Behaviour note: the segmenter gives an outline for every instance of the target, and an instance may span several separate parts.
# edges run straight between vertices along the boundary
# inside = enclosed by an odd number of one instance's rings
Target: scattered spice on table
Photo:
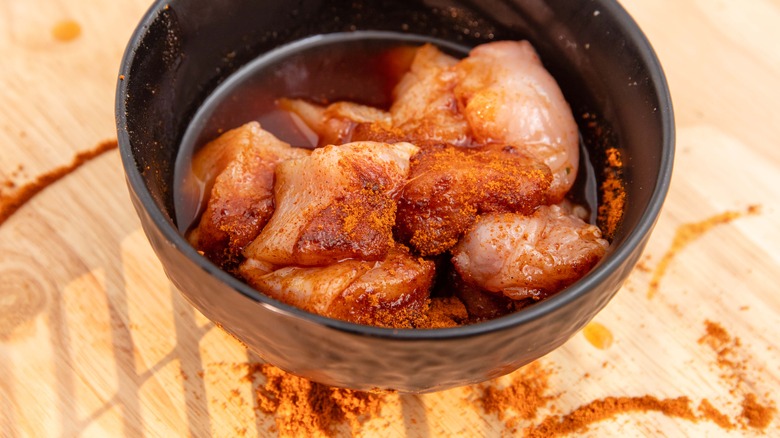
[[[538,360],[512,374],[510,383],[504,387],[500,387],[494,382],[477,385],[476,390],[478,394],[477,404],[488,414],[495,414],[499,420],[504,421],[507,428],[513,431],[517,426],[519,420],[534,420],[537,416],[539,411],[554,398],[547,393],[549,389],[549,379],[551,371],[544,368]]]
[[[777,409],[771,405],[764,405],[758,402],[756,394],[748,393],[742,403],[742,411],[740,415],[741,420],[749,427],[759,429],[763,429],[767,428],[774,418]]]
[[[703,417],[713,422],[724,430],[732,430],[735,426],[730,420],[728,416],[717,409],[711,404],[709,400],[705,398],[699,404],[698,410]]]
[[[332,436],[339,425],[348,424],[353,434],[359,431],[364,421],[378,415],[384,400],[385,394],[364,392],[331,387],[310,381],[287,373],[271,365],[265,364],[250,364],[247,376],[253,381],[261,377],[266,381],[257,388],[257,407],[262,413],[274,415],[277,431],[280,436]]]
[[[116,140],[102,142],[93,149],[78,153],[73,159],[70,164],[58,167],[43,174],[38,176],[31,181],[19,187],[11,193],[7,194],[0,193],[0,226],[19,209],[36,195],[52,184],[58,181],[91,160],[109,151],[117,148],[117,144]]]
[[[705,335],[699,339],[698,343],[709,347],[716,355],[715,365],[722,371],[720,377],[730,385],[730,395],[743,397],[741,404],[742,410],[737,420],[743,429],[747,428],[764,429],[768,427],[777,412],[773,400],[759,401],[759,397],[751,388],[756,386],[755,377],[749,376],[750,367],[740,350],[742,344],[740,338],[731,336],[721,324],[708,320],[705,323]]]
[[[649,285],[647,296],[649,300],[657,293],[661,280],[673,259],[680,251],[716,226],[730,223],[734,220],[744,216],[758,214],[760,211],[760,206],[756,205],[751,205],[744,211],[727,211],[713,216],[699,222],[687,223],[680,225],[677,229],[671,245],[656,267]]]
[[[705,334],[698,342],[709,346],[717,353],[715,364],[723,370],[722,377],[731,383],[729,395],[742,398],[741,411],[735,418],[731,418],[714,407],[708,399],[702,399],[698,406],[698,415],[694,411],[691,399],[685,395],[674,398],[660,398],[650,395],[616,397],[612,396],[588,402],[564,414],[546,416],[539,422],[533,422],[523,430],[523,437],[550,437],[582,432],[595,423],[614,418],[621,414],[632,412],[659,412],[668,417],[675,417],[693,422],[710,421],[725,430],[732,430],[739,424],[744,429],[750,428],[762,431],[766,429],[774,419],[776,409],[773,401],[761,402],[758,395],[753,392],[745,392],[745,374],[750,367],[746,360],[738,360],[738,349],[741,345],[740,339],[731,337],[720,324],[710,321],[705,321]],[[549,403],[555,399],[547,393],[549,386],[549,371],[544,371],[536,362],[510,375],[511,383],[503,388],[495,381],[477,385],[481,392],[478,404],[486,414],[494,414],[506,425],[508,432],[517,433],[519,420],[534,420],[542,409],[559,409]]]
[[[708,399],[703,397],[696,406],[688,394],[664,399],[648,394],[632,396],[609,396],[587,402],[565,413],[559,413],[562,408],[554,403],[560,395],[553,392],[554,388],[550,381],[553,370],[542,361],[536,361],[503,378],[468,387],[462,400],[465,404],[487,415],[495,416],[501,423],[504,433],[528,437],[551,437],[583,432],[596,423],[616,418],[620,414],[653,412],[692,422],[708,421],[724,430],[732,430],[738,427],[744,430],[765,431],[775,419],[776,409],[768,394],[761,396],[748,389],[756,387],[757,382],[748,382],[752,366],[747,359],[742,359],[741,341],[727,332],[724,327],[714,321],[705,321],[705,334],[697,342],[711,348],[716,354],[713,365],[722,370],[721,377],[729,384],[728,393],[742,409],[730,416],[720,410]],[[383,407],[397,402],[391,393],[365,392],[330,387],[291,375],[269,364],[249,363],[228,365],[256,385],[256,409],[263,414],[273,416],[275,426],[270,431],[282,436],[328,436],[346,432],[355,435],[376,432],[374,423],[366,430],[367,422],[379,419]],[[232,395],[239,398],[238,391],[233,391]]]

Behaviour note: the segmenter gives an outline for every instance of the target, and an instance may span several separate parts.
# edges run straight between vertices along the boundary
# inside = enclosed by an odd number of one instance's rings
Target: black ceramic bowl
[[[267,361],[290,372],[326,384],[365,390],[378,388],[412,392],[434,391],[502,376],[554,350],[584,326],[614,296],[640,256],[665,198],[672,170],[674,134],[671,101],[662,70],[652,48],[636,24],[615,1],[523,0],[445,0],[355,1],[158,0],[133,34],[122,62],[116,100],[118,138],[131,196],[145,231],[172,282],[196,308]],[[476,325],[434,330],[396,330],[357,325],[313,315],[264,296],[222,270],[197,253],[179,233],[173,219],[172,172],[179,144],[192,116],[214,88],[244,64],[275,47],[313,35],[357,30],[381,30],[430,36],[468,46],[494,40],[527,39],[534,44],[547,68],[556,77],[579,122],[592,157],[597,157],[606,144],[622,148],[627,202],[623,221],[613,237],[610,253],[591,273],[559,294],[517,313]],[[597,130],[579,118],[584,113],[596,115]]]

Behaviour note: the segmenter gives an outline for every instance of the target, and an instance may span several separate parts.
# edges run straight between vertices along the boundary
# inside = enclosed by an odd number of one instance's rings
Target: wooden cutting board
[[[780,3],[768,0],[727,0],[653,1],[625,0],[624,4],[646,32],[666,69],[675,105],[678,149],[671,191],[643,260],[619,294],[596,319],[615,337],[611,346],[599,350],[580,333],[540,362],[551,373],[548,392],[556,398],[534,420],[520,420],[520,429],[539,423],[549,412],[564,414],[598,399],[650,395],[663,399],[687,396],[695,409],[705,398],[733,422],[740,422],[745,393],[756,394],[760,404],[780,403],[780,292],[780,110],[780,49]],[[274,417],[256,410],[252,383],[243,379],[242,365],[255,358],[188,305],[167,280],[143,234],[128,197],[117,151],[109,151],[48,187],[0,226],[0,436],[200,436],[273,435]],[[149,4],[144,0],[5,0],[0,7],[0,196],[10,196],[21,186],[115,135],[112,108],[119,61],[128,37]],[[363,431],[370,436],[500,436],[510,433],[494,414],[487,414],[473,401],[478,388],[463,388],[421,396],[392,396],[379,418],[370,419]],[[658,413],[637,411],[613,416],[578,433],[589,435],[739,436],[760,431],[747,425],[728,431],[709,420],[695,422]],[[679,228],[730,211],[743,212],[756,205],[760,211],[711,228],[665,259]],[[700,342],[709,321],[733,337],[720,343]],[[774,418],[764,433],[780,435],[780,419]],[[659,286],[653,298],[647,296],[654,274]],[[663,275],[653,273],[660,266],[667,266]]]

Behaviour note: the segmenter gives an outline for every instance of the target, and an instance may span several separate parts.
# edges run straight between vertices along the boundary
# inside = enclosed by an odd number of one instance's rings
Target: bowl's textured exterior
[[[566,0],[410,1],[323,1],[183,0],[175,2],[157,1],[143,19],[130,42],[121,66],[116,105],[118,138],[132,200],[151,243],[172,282],[198,310],[247,345],[263,359],[290,372],[322,383],[357,389],[393,389],[406,392],[427,392],[486,380],[511,372],[560,346],[587,323],[614,296],[640,256],[656,220],[668,188],[673,162],[674,134],[671,101],[661,67],[645,37],[624,10],[614,1],[571,2]],[[528,39],[534,44],[551,73],[556,77],[578,120],[583,113],[595,115],[600,129],[589,129],[583,120],[580,127],[593,157],[607,144],[622,148],[628,202],[623,222],[614,237],[609,254],[600,265],[579,282],[547,300],[515,314],[471,326],[434,330],[396,330],[356,325],[312,315],[262,295],[202,258],[178,232],[173,220],[172,179],[177,147],[192,115],[207,96],[227,76],[258,55],[286,43],[317,34],[358,30],[379,30],[416,33],[471,46],[499,39]]]

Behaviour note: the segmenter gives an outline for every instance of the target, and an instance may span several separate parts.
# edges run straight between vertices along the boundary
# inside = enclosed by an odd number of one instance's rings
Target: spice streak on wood
[[[652,299],[658,291],[661,280],[673,260],[681,250],[701,237],[715,226],[729,223],[736,219],[746,215],[758,214],[760,211],[760,206],[751,206],[745,211],[727,211],[713,216],[701,221],[683,224],[677,228],[672,242],[669,248],[660,260],[653,273],[647,293],[647,298]]]
[[[19,187],[10,194],[6,195],[0,195],[0,226],[26,203],[39,193],[48,187],[77,169],[88,162],[109,151],[116,149],[118,145],[115,139],[101,143],[94,148],[77,154],[70,164],[58,167],[34,178],[31,182],[25,184]]]

